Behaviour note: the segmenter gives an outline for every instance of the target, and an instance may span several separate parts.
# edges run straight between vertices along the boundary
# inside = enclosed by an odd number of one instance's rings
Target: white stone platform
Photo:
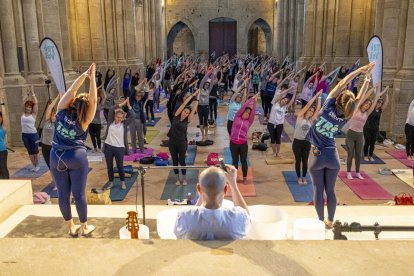
[[[33,204],[32,186],[30,180],[0,180],[0,223],[13,213],[15,211],[23,205]]]

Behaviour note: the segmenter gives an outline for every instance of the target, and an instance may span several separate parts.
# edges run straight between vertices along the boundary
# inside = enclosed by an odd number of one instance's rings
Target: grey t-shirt
[[[199,105],[206,106],[204,105],[209,105],[209,99],[210,91],[209,89],[205,90],[206,89],[201,89],[199,101]]]
[[[295,129],[294,132],[294,139],[303,140],[305,140],[306,136],[310,129],[311,125],[312,124],[310,120],[307,120],[303,118],[302,120],[298,120],[296,123]]]
[[[100,116],[101,110],[102,109],[100,104],[97,105],[97,106],[95,115],[91,123],[96,124],[101,124],[101,120]]]
[[[49,120],[47,120],[44,125],[43,128],[42,132],[41,139],[42,144],[51,146],[55,130],[55,123],[53,123]]]

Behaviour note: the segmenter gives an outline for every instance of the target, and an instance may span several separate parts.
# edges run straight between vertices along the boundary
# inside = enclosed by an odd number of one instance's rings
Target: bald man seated
[[[178,239],[205,240],[230,240],[243,239],[247,234],[250,228],[250,219],[247,205],[240,192],[237,185],[237,170],[232,166],[226,166],[227,172],[220,168],[216,167],[211,167],[203,171],[200,175],[199,182],[197,185],[197,190],[199,197],[196,206],[184,207],[178,211],[174,232]],[[224,197],[228,189],[230,189],[234,206],[231,208],[223,207],[222,204]]]

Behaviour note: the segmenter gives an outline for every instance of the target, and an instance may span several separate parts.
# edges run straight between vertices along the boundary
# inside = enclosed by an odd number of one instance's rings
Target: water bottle
[[[187,205],[191,205],[192,196],[191,193],[188,193],[187,198]]]

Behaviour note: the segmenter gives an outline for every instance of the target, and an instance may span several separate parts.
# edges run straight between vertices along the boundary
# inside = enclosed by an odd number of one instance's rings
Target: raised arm
[[[187,105],[196,95],[197,98],[200,92],[200,90],[198,90],[191,95],[193,96],[191,96],[186,99],[185,100],[177,110],[174,115],[177,116],[179,116],[184,109]],[[197,103],[198,105],[198,102]]]
[[[288,108],[294,103],[296,96],[295,94],[292,94],[292,97],[287,105]]]
[[[385,96],[384,102],[381,108],[381,109],[383,112],[386,108],[389,102],[389,98],[388,93],[386,93]],[[389,86],[387,86],[384,90],[384,91],[388,92],[389,88]]]
[[[60,98],[60,95],[58,95],[49,105],[46,110],[45,115],[45,119],[46,121],[50,120],[51,114],[53,109],[56,105]]]
[[[37,116],[38,112],[38,100],[34,92],[34,90],[32,86],[31,95],[33,99],[34,104],[33,109],[32,115],[35,117]]]
[[[193,101],[191,105],[191,112],[188,117],[188,122],[191,123],[192,119],[193,119],[195,114],[197,110],[198,103],[200,95],[200,92],[198,92],[197,95],[194,95],[193,93],[193,97],[189,97],[190,99],[195,97],[197,99]]]
[[[69,106],[73,101],[79,88],[81,87],[87,76],[89,69],[86,71],[78,77],[67,91],[67,92],[62,95],[58,104],[58,111],[68,108]]]
[[[303,118],[306,113],[316,100],[321,96],[322,90],[315,94],[315,95],[298,113],[297,118]]]
[[[88,126],[92,121],[94,117],[96,112],[97,100],[97,91],[95,79],[95,71],[96,67],[95,63],[92,63],[88,71],[88,76],[90,80],[89,89],[89,94],[88,98],[89,102],[88,108],[86,112],[86,115],[85,122],[81,122],[82,124],[83,129],[86,130]]]
[[[356,99],[358,101],[362,99],[364,100],[368,98],[368,97],[365,95],[369,93],[365,93],[367,90],[369,86],[370,81],[371,83],[371,78],[370,74],[367,74],[365,77],[365,79],[357,96]]]
[[[235,117],[241,117],[247,107],[251,105],[253,105],[255,110],[256,105],[256,101],[257,93],[255,96],[247,100],[237,112],[235,115]],[[255,112],[252,111],[250,114],[252,115],[253,112],[253,120],[254,118]],[[249,119],[250,121],[250,116]]]

